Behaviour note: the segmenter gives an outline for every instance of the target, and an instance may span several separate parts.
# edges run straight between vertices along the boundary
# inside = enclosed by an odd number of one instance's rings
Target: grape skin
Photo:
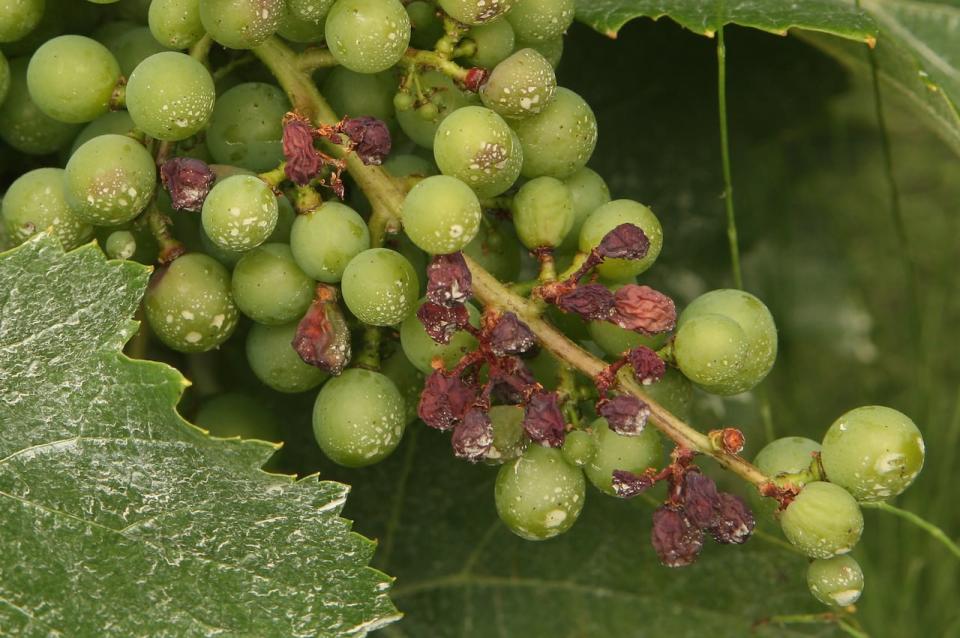
[[[386,70],[398,62],[406,50],[410,40],[411,28],[409,16],[399,0],[337,0],[327,14],[325,30],[327,44],[334,57],[346,68],[361,73],[375,73]]]
[[[401,129],[419,146],[429,149],[433,148],[437,130],[445,118],[462,107],[479,104],[479,99],[476,94],[465,92],[458,88],[449,77],[439,71],[429,71],[421,76],[420,84],[424,92],[437,109],[436,115],[426,120],[414,109],[398,111],[396,115]]]
[[[516,180],[519,175],[523,159],[521,147],[517,137],[502,118],[490,109],[477,106],[468,106],[456,110],[439,124],[434,141],[434,156],[441,173],[460,179],[474,190],[479,197],[493,197],[506,191]]]
[[[575,8],[574,0],[520,0],[512,10],[507,13],[507,19],[513,27],[518,39],[530,41],[544,41],[561,36],[573,23]]]
[[[515,36],[512,28],[507,20],[498,20],[486,24],[474,26],[466,33],[465,37],[473,42],[476,47],[475,53],[463,60],[468,65],[491,69],[509,56],[515,49]]]
[[[216,244],[222,248],[235,251],[249,250],[265,242],[274,230],[279,216],[277,199],[270,187],[258,177],[247,175],[234,175],[217,183],[206,197],[202,209],[202,221],[204,232]]]
[[[741,385],[742,371],[748,356],[748,342],[746,334],[734,320],[720,314],[710,313],[698,315],[688,320],[678,329],[674,342],[674,355],[677,365],[686,377],[707,391],[724,396],[737,393]]]
[[[45,4],[44,0],[0,0],[0,42],[15,42],[30,33],[39,23],[44,13]]]
[[[193,420],[196,425],[209,431],[212,436],[221,437],[240,437],[246,439],[255,439],[267,441],[281,441],[279,424],[273,414],[258,399],[235,392],[229,392],[217,395],[203,402]]]
[[[495,20],[508,11],[513,5],[516,0],[438,0],[438,3],[445,13],[462,23],[469,25],[485,24]]]

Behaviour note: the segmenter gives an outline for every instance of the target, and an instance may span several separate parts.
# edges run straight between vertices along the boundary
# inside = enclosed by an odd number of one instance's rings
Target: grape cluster
[[[667,494],[653,515],[651,544],[665,566],[689,565],[698,557],[707,534],[722,544],[742,544],[754,530],[755,518],[741,498],[722,491],[695,463],[702,454],[738,461],[744,440],[735,428],[710,433],[710,446],[675,435],[669,457],[657,425],[689,418],[694,388],[724,397],[750,391],[769,374],[777,355],[777,326],[763,301],[742,290],[707,291],[678,312],[674,300],[639,280],[655,264],[664,242],[662,226],[649,206],[613,197],[603,178],[587,166],[597,142],[597,121],[587,101],[556,81],[564,34],[574,18],[574,0],[22,0],[0,4],[0,139],[18,152],[50,165],[23,173],[7,189],[1,205],[6,239],[15,244],[48,230],[69,249],[95,238],[110,257],[157,264],[142,305],[151,334],[172,351],[201,354],[240,341],[246,367],[264,386],[280,393],[316,392],[312,420],[316,444],[335,464],[363,467],[391,455],[414,420],[449,434],[454,455],[470,462],[499,465],[493,500],[508,529],[527,540],[545,540],[571,529],[584,506],[588,482],[602,494],[629,499],[664,484]],[[863,522],[859,504],[898,496],[923,466],[923,438],[907,416],[875,405],[850,411],[830,427],[822,443],[794,437],[774,441],[756,456],[759,518],[777,517],[788,540],[813,559],[807,574],[811,592],[827,605],[850,606],[862,591],[863,573],[848,553],[860,538]],[[283,437],[275,419],[247,397],[228,393],[202,402],[195,421],[219,435]],[[600,366],[587,350],[607,358]]]

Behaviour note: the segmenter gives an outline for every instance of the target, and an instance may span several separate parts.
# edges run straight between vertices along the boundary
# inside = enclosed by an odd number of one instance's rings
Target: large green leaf
[[[885,85],[893,89],[928,117],[935,130],[960,154],[960,2],[953,0],[934,2],[910,0],[863,0],[862,5],[877,21],[881,29],[875,52],[875,60],[878,72]],[[870,69],[870,59],[865,48],[813,34],[804,34],[805,38],[858,72],[867,73]]]
[[[180,418],[173,409],[186,381],[167,365],[128,360],[119,350],[136,327],[130,319],[147,282],[148,270],[131,262],[109,263],[93,244],[65,254],[53,240],[42,236],[0,257],[0,632],[4,635],[180,635],[360,636],[399,617],[387,596],[390,578],[366,566],[375,545],[350,530],[350,522],[339,517],[348,489],[343,484],[265,474],[258,469],[274,449],[267,443],[212,439]]]
[[[613,37],[630,20],[640,17],[657,19],[666,16],[695,33],[711,36],[723,25],[736,24],[782,35],[792,28],[823,32],[846,38],[872,42],[877,30],[872,20],[846,0],[577,0],[577,18],[598,31]]]

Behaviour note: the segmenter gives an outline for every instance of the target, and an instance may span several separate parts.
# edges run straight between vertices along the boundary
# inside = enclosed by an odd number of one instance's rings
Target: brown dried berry
[[[199,212],[207,195],[212,187],[215,180],[214,174],[206,163],[198,159],[182,157],[178,157],[167,160],[161,165],[160,174],[163,185],[170,195],[172,207],[176,210],[184,210],[194,212]]]
[[[470,299],[472,295],[472,276],[462,255],[460,252],[446,255],[436,255],[427,267],[427,286],[426,295],[429,300],[437,304],[448,305],[463,303]]]
[[[629,351],[626,357],[627,361],[632,368],[636,380],[643,385],[650,385],[660,380],[666,372],[666,364],[653,350],[644,346],[639,346]]]
[[[441,371],[436,371],[427,377],[418,406],[418,416],[429,426],[442,431],[452,430],[463,417],[468,408],[477,400],[477,389],[464,383],[460,377],[447,374]]]
[[[637,436],[642,432],[650,414],[650,408],[645,402],[632,395],[619,395],[608,399],[601,399],[597,405],[598,414],[606,419],[611,430],[623,436]]]
[[[681,510],[664,504],[653,513],[653,527],[651,537],[651,542],[662,564],[668,567],[678,567],[690,565],[695,561],[703,546],[703,532],[692,524]]]
[[[636,496],[644,492],[655,484],[655,479],[647,474],[636,474],[628,471],[620,470],[613,470],[612,488],[618,497],[628,499]]]
[[[483,459],[493,444],[493,429],[491,421],[487,413],[479,407],[472,407],[466,413],[461,423],[454,428],[451,441],[455,456],[474,462]]]
[[[389,130],[384,122],[371,116],[363,116],[355,118],[345,118],[339,128],[350,140],[350,147],[360,158],[365,165],[380,165],[385,157],[390,153],[392,142]]]
[[[720,501],[715,482],[709,477],[695,470],[685,472],[681,492],[681,496],[683,509],[688,519],[692,524],[700,529],[707,529],[712,527],[718,520],[719,515]]]
[[[511,312],[507,312],[500,315],[486,337],[491,350],[496,356],[518,355],[528,352],[536,346],[536,337],[527,325],[521,321],[517,315]]]
[[[290,113],[284,119],[282,142],[283,151],[286,162],[284,170],[286,177],[299,186],[306,185],[319,174],[323,164],[322,158],[314,146],[314,140],[315,132],[309,121],[301,116]]]
[[[578,287],[567,293],[560,295],[556,301],[556,305],[565,312],[576,314],[587,320],[609,320],[614,314],[614,294],[607,288],[600,284],[587,284]]]
[[[417,316],[429,336],[436,342],[442,344],[448,344],[455,333],[469,325],[469,312],[464,304],[446,306],[427,301],[417,310]]]
[[[318,283],[316,297],[298,326],[292,344],[303,361],[311,365],[321,368],[334,375],[339,375],[351,358],[350,333],[343,314],[337,303],[336,288]]]
[[[493,385],[492,392],[499,402],[510,404],[519,404],[524,402],[525,398],[533,388],[537,386],[536,380],[532,373],[518,357],[502,357],[490,363],[489,370],[489,379]]]
[[[716,523],[709,530],[714,539],[719,543],[726,544],[742,544],[749,539],[755,526],[754,516],[744,501],[736,495],[724,492],[719,494],[719,514]]]
[[[540,390],[533,393],[528,399],[523,424],[525,430],[531,439],[543,445],[550,447],[561,447],[565,437],[565,422],[559,406],[559,395],[555,392],[548,392]]]
[[[662,293],[644,285],[628,284],[618,289],[614,295],[615,309],[611,321],[622,328],[646,334],[658,334],[672,330],[676,323],[676,309],[673,300]]]
[[[596,250],[599,255],[605,258],[615,258],[635,260],[643,258],[648,252],[650,243],[645,233],[638,226],[624,222],[607,233],[601,241]]]

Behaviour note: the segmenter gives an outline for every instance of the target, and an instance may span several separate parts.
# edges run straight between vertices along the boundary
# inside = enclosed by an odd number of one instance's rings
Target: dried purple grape
[[[540,390],[533,393],[528,399],[523,424],[525,430],[532,440],[550,447],[561,447],[565,437],[565,421],[559,406],[559,395],[555,392],[548,392]]]
[[[165,161],[160,168],[160,174],[163,185],[170,195],[172,207],[176,210],[186,210],[192,212],[199,212],[207,195],[212,187],[215,180],[214,174],[206,163],[198,159],[182,157],[177,157]]]
[[[676,309],[673,300],[662,293],[644,285],[628,284],[618,289],[614,295],[615,309],[611,320],[617,325],[625,329],[639,332],[645,334],[658,334],[672,330],[676,323]]]
[[[429,426],[442,431],[452,430],[463,417],[468,408],[477,400],[477,389],[466,384],[457,376],[450,375],[441,371],[436,371],[429,375],[426,379],[418,407],[418,416]]]
[[[515,355],[526,353],[536,346],[536,337],[527,325],[520,320],[513,312],[506,312],[498,317],[495,324],[488,334],[487,339],[492,352],[498,356]]]
[[[633,370],[634,376],[638,382],[644,385],[650,385],[660,380],[664,375],[666,371],[666,365],[656,352],[651,349],[644,346],[638,346],[627,353],[626,359]]]
[[[479,407],[472,407],[466,413],[462,421],[454,429],[451,440],[455,456],[474,462],[482,460],[490,449],[493,443],[493,429],[491,421],[487,413]]]
[[[653,527],[651,535],[651,542],[662,564],[668,567],[678,567],[690,565],[694,562],[702,549],[703,543],[703,532],[692,524],[681,510],[664,504],[653,513]]]
[[[351,148],[360,158],[365,165],[380,165],[385,157],[390,153],[392,142],[389,130],[384,122],[371,116],[363,116],[361,117],[344,119],[339,128],[349,139]]]
[[[288,115],[284,122],[282,141],[283,153],[286,160],[284,170],[286,177],[296,184],[302,186],[306,185],[319,174],[323,164],[321,157],[314,146],[314,129],[306,119],[299,116],[292,116]]]
[[[612,488],[618,497],[628,499],[636,496],[644,492],[655,484],[655,480],[651,477],[645,474],[637,474],[623,470],[613,470]]]
[[[436,342],[442,344],[448,344],[454,333],[465,328],[469,323],[469,312],[464,304],[446,306],[427,301],[417,310],[417,316],[429,336]]]
[[[609,289],[600,284],[587,284],[578,287],[567,293],[560,295],[556,301],[556,305],[564,312],[576,314],[587,320],[609,320],[614,314],[614,295]]]
[[[605,235],[596,249],[598,254],[605,258],[615,258],[635,260],[643,258],[648,252],[650,243],[645,233],[636,225],[625,223],[617,226]]]
[[[642,432],[650,414],[650,408],[645,402],[632,395],[619,395],[608,399],[602,399],[597,405],[598,414],[606,419],[611,430],[623,436],[637,436]]]
[[[334,375],[339,375],[350,360],[351,355],[350,332],[342,312],[337,303],[337,293],[333,287],[318,283],[315,299],[299,324],[292,343],[293,347],[304,362],[322,369]]]
[[[464,303],[472,297],[472,276],[462,254],[458,252],[446,255],[436,255],[427,267],[427,286],[426,295],[428,300],[441,305],[448,305]]]
[[[710,528],[718,521],[720,501],[715,482],[709,477],[695,470],[685,472],[681,493],[684,511],[689,521],[701,530]]]
[[[743,500],[735,495],[723,492],[719,494],[719,513],[716,523],[709,530],[716,542],[724,544],[742,544],[749,539],[755,526],[755,519],[749,508]]]
[[[490,365],[489,372],[489,377],[493,385],[493,394],[500,402],[508,404],[521,404],[531,389],[537,385],[536,379],[524,363],[518,357],[501,357]]]

